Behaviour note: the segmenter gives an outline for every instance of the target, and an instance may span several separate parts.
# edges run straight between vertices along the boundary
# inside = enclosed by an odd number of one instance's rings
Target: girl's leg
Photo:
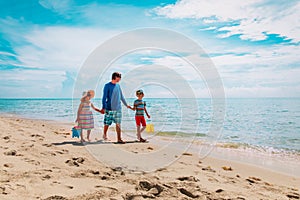
[[[87,130],[87,139],[90,143],[91,139],[90,141],[90,136],[91,130]]]
[[[83,128],[82,130],[81,128],[80,133],[81,142],[85,142],[85,140],[83,138]]]

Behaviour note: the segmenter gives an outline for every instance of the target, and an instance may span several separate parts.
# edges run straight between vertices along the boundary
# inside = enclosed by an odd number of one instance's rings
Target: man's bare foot
[[[146,140],[142,138],[141,137],[139,141],[142,142],[146,142],[148,140]]]
[[[103,140],[106,140],[104,141],[108,140],[108,137],[103,135]]]
[[[115,143],[121,144],[125,144],[126,142],[122,140],[119,140]]]

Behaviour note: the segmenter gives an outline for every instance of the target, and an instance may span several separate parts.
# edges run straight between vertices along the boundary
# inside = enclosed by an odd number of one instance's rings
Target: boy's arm
[[[148,114],[146,107],[145,105],[144,110],[148,118],[152,117]]]

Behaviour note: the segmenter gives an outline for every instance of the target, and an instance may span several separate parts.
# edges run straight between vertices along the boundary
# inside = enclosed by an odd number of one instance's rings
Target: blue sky
[[[300,97],[300,56],[300,1],[293,0],[289,1],[251,0],[244,1],[232,0],[226,4],[221,0],[197,0],[159,1],[155,0],[134,1],[58,0],[0,0],[0,98],[46,97],[72,97],[73,89],[77,74],[88,55],[98,46],[112,37],[123,32],[139,28],[152,27],[164,28],[176,31],[189,37],[198,43],[211,58],[218,70],[222,79],[227,97]],[[128,71],[125,67],[131,65],[163,64],[167,66],[179,65],[180,61],[173,55],[156,52],[151,55],[147,52],[133,55],[120,59],[117,64],[124,67],[120,69],[124,74]],[[204,84],[199,80],[189,80],[197,87]],[[206,97],[206,92],[199,90],[199,97]],[[182,64],[180,71],[189,74]],[[152,94],[153,98],[163,94]]]

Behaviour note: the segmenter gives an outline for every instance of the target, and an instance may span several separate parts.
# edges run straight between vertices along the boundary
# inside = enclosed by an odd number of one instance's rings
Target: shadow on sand
[[[68,145],[70,144],[76,146],[83,146],[90,145],[107,144],[121,144],[123,145],[133,143],[148,143],[148,141],[146,142],[140,142],[136,140],[125,141],[125,144],[120,143],[116,142],[100,140],[98,141],[90,142],[86,142],[82,143],[78,141],[67,141],[56,143],[51,143],[56,146]]]

